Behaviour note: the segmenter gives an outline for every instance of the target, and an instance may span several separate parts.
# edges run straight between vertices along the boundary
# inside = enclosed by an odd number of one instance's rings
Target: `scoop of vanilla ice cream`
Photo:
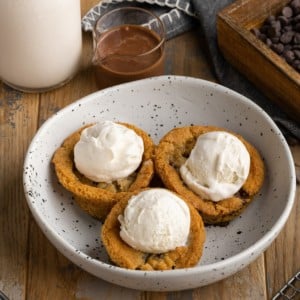
[[[188,238],[190,229],[190,213],[189,208],[185,202],[173,193],[167,190],[159,188],[155,188],[141,192],[130,199],[124,211],[124,214],[119,216],[119,220],[121,224],[121,228],[120,235],[123,240],[133,248],[148,253],[163,253],[174,249],[179,246],[186,246],[188,242]]]
[[[214,131],[203,134],[199,136],[194,147],[191,152],[189,157],[180,169],[180,173],[183,180],[189,188],[202,197],[216,202],[230,197],[240,190],[248,176],[250,168],[250,156],[244,144],[235,136],[229,133],[221,131]]]
[[[109,182],[126,177],[135,171],[141,163],[144,150],[143,139],[132,130],[120,124],[109,121],[103,121],[85,129],[82,131],[80,139],[76,144],[74,148],[74,161],[78,171],[90,179],[96,182]]]

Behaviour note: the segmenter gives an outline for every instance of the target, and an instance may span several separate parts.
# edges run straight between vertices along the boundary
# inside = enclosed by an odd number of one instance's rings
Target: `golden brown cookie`
[[[141,270],[164,270],[191,267],[197,264],[202,255],[203,247],[205,240],[205,233],[204,224],[201,217],[196,209],[189,204],[191,222],[190,229],[189,242],[187,246],[178,247],[174,250],[160,254],[151,254],[140,251],[133,248],[123,241],[120,235],[120,223],[118,219],[118,216],[123,214],[130,197],[121,200],[112,208],[105,221],[102,227],[101,234],[102,241],[106,249],[111,260],[118,266],[130,269]]]
[[[103,183],[97,183],[90,180],[80,173],[77,170],[74,163],[74,156],[73,151],[75,144],[79,141],[81,132],[85,128],[92,125],[85,126],[71,135],[65,140],[60,148],[58,148],[54,154],[52,161],[54,165],[55,171],[59,181],[67,190],[74,194],[74,197],[79,206],[89,214],[101,220],[104,220],[113,205],[125,197],[126,199],[132,192],[148,186],[154,174],[153,156],[154,148],[154,143],[147,133],[133,125],[124,123],[119,123],[133,130],[143,139],[144,147],[144,151],[141,164],[137,170],[126,178],[115,181],[109,184]]]
[[[244,210],[253,199],[260,189],[263,183],[264,177],[264,164],[260,155],[256,149],[241,136],[225,129],[212,126],[186,126],[188,127],[176,128],[167,133],[161,140],[156,148],[155,155],[155,165],[156,171],[167,188],[176,192],[184,199],[198,210],[202,216],[205,224],[220,224],[230,221]],[[185,162],[194,146],[199,135],[203,134],[212,131],[226,131],[238,137],[243,143],[247,149],[250,155],[250,171],[247,179],[240,191],[230,198],[225,199],[218,202],[203,199],[188,188],[181,178],[179,171],[180,167]]]

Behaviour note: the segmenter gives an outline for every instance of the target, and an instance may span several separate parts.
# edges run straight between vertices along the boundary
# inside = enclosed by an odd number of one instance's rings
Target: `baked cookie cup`
[[[123,214],[130,198],[130,197],[121,200],[112,208],[103,225],[101,231],[101,239],[112,262],[121,267],[136,270],[168,270],[191,267],[196,265],[199,261],[202,255],[204,242],[206,237],[204,223],[198,212],[194,207],[187,203],[190,213],[190,230],[187,245],[178,247],[173,250],[163,253],[148,253],[135,249],[129,245],[121,238],[120,233],[121,224],[118,217]],[[151,239],[151,235],[147,238]],[[136,196],[137,192],[134,193]]]
[[[198,126],[188,126],[180,128],[176,128],[168,132],[160,141],[155,151],[155,168],[157,173],[167,188],[176,192],[185,200],[192,205],[198,210],[206,224],[217,224],[221,225],[230,221],[237,216],[241,214],[243,210],[247,207],[254,197],[259,191],[263,184],[265,171],[263,161],[258,151],[248,142],[241,136],[226,129],[212,126]],[[233,135],[239,139],[245,146],[250,156],[250,170],[247,178],[240,190],[231,197],[215,202],[211,200],[204,199],[189,188],[182,179],[179,171],[181,166],[185,163],[194,147],[199,136],[210,131],[224,131]]]
[[[93,217],[103,221],[113,206],[122,199],[126,198],[134,192],[148,186],[154,174],[154,165],[153,161],[154,145],[152,140],[145,131],[131,124],[123,123],[119,123],[134,131],[138,135],[142,138],[144,146],[144,151],[141,163],[137,170],[128,176],[110,183],[98,182],[94,182],[83,175],[76,169],[74,161],[74,147],[79,140],[82,130],[94,124],[83,127],[66,138],[61,147],[56,150],[53,156],[52,161],[58,179],[62,186],[73,194],[76,201],[81,208]]]

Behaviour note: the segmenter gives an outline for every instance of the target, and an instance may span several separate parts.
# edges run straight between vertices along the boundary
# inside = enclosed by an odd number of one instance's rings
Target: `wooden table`
[[[222,281],[201,288],[179,292],[143,292],[128,289],[111,284],[94,277],[82,270],[60,254],[45,237],[33,219],[27,206],[23,191],[22,176],[23,161],[28,146],[40,125],[54,113],[68,104],[88,94],[97,90],[89,64],[91,45],[91,34],[84,34],[84,47],[83,68],[73,80],[63,87],[43,94],[27,94],[16,91],[0,83],[0,238],[0,288],[11,300],[27,299],[31,300],[52,299],[142,299],[146,300],[183,299],[270,299],[286,280],[290,278],[300,267],[300,186],[297,186],[297,197],[294,207],[286,225],[281,233],[264,254],[259,257],[256,261],[238,273]],[[202,34],[197,28],[172,40],[167,43],[167,74],[187,75],[215,81],[213,73],[208,59]],[[300,167],[300,145],[291,145],[296,164]],[[97,0],[82,0],[82,13],[95,4]]]

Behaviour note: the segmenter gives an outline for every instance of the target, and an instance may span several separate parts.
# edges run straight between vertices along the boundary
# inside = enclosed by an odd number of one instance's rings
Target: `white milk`
[[[73,76],[76,72],[80,62],[82,45],[80,5],[80,0],[0,0],[0,78],[10,85],[23,90],[39,90],[48,89],[62,84]]]

